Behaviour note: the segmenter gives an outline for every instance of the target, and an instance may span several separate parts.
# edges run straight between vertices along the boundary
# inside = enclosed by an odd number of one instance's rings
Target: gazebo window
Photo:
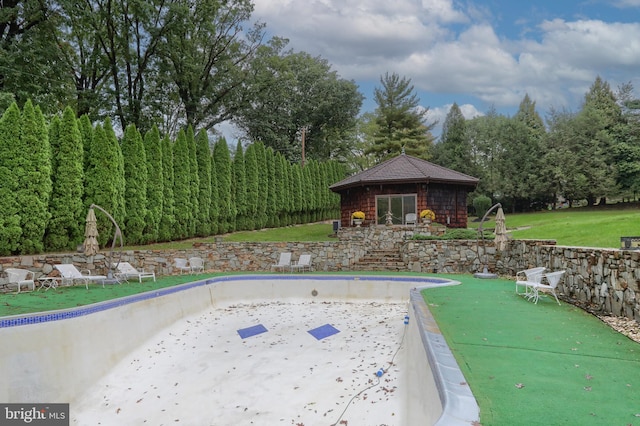
[[[391,211],[392,224],[405,224],[406,219],[406,215],[411,213],[416,214],[417,194],[392,194],[390,195],[382,195],[376,196],[376,213],[377,211],[376,223],[380,225],[386,224],[387,218],[387,214]]]

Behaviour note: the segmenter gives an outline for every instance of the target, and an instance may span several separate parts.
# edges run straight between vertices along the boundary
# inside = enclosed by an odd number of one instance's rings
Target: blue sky
[[[616,90],[620,84],[632,82],[637,96],[640,92],[640,0],[560,0],[538,1],[498,0],[475,1],[439,0],[253,0],[255,7],[253,18],[265,22],[269,34],[289,38],[290,48],[326,58],[342,78],[355,80],[366,99],[363,110],[374,110],[373,88],[380,85],[380,76],[394,72],[411,79],[422,105],[430,109],[432,119],[442,122],[453,102],[458,104],[467,118],[485,114],[491,107],[508,116],[514,113],[526,93],[534,100],[543,119],[550,108],[578,110],[586,92],[599,74]]]

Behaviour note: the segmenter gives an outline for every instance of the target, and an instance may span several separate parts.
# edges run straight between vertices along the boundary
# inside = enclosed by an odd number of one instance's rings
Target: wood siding
[[[467,195],[468,187],[455,185],[414,183],[412,184],[401,184],[375,185],[352,188],[340,192],[341,202],[341,227],[351,226],[351,216],[354,211],[362,211],[366,214],[365,225],[376,225],[376,196],[380,195],[403,194],[417,194],[417,213],[424,209],[428,208],[434,211],[436,215],[436,222],[451,228],[467,228]]]

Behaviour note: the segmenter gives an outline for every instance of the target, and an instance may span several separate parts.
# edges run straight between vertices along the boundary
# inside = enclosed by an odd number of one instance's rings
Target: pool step
[[[398,249],[371,249],[351,267],[353,270],[370,271],[403,271],[407,269],[407,267]]]

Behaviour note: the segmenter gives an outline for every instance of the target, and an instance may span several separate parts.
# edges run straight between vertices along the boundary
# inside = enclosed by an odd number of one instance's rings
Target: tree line
[[[325,59],[287,49],[288,40],[275,36],[267,40],[265,23],[250,21],[254,6],[250,0],[86,0],[5,0],[0,9],[0,111],[4,111],[14,100],[21,108],[29,98],[41,107],[46,117],[55,114],[70,105],[79,117],[87,115],[91,122],[104,122],[107,117],[120,132],[132,124],[144,134],[155,126],[163,133],[175,138],[179,130],[189,127],[211,131],[223,121],[235,124],[244,143],[260,142],[280,153],[292,162],[301,161],[300,135],[304,128],[307,156],[320,161],[344,154],[344,145],[339,143],[354,126],[363,98],[355,82],[340,78]]]
[[[0,181],[0,255],[31,254],[43,252],[75,250],[84,240],[85,219],[90,205],[95,204],[110,212],[123,231],[125,243],[131,245],[209,236],[234,231],[284,226],[336,217],[339,211],[339,197],[327,188],[344,177],[344,168],[336,161],[320,162],[311,159],[303,166],[290,163],[283,155],[257,141],[244,149],[240,141],[232,154],[224,137],[212,142],[205,130],[195,133],[191,126],[179,131],[175,139],[165,136],[154,126],[143,134],[131,123],[119,139],[110,118],[94,126],[87,115],[77,118],[71,106],[47,121],[40,107],[28,100],[21,109],[13,102],[0,118],[0,171],[3,177]],[[107,217],[98,213],[99,242],[103,247],[113,235],[113,225]]]
[[[459,107],[455,103],[447,115],[440,140],[433,152],[433,161],[446,167],[480,178],[480,184],[471,198],[478,196],[488,197],[513,211],[525,211],[556,207],[558,200],[564,200],[569,206],[579,203],[589,206],[606,204],[607,198],[636,199],[640,188],[640,104],[632,97],[633,89],[630,84],[622,85],[615,94],[607,82],[598,76],[585,96],[580,110],[576,112],[551,109],[544,121],[535,109],[535,102],[526,94],[513,117],[497,114],[493,109],[483,116],[468,120],[463,117]]]

